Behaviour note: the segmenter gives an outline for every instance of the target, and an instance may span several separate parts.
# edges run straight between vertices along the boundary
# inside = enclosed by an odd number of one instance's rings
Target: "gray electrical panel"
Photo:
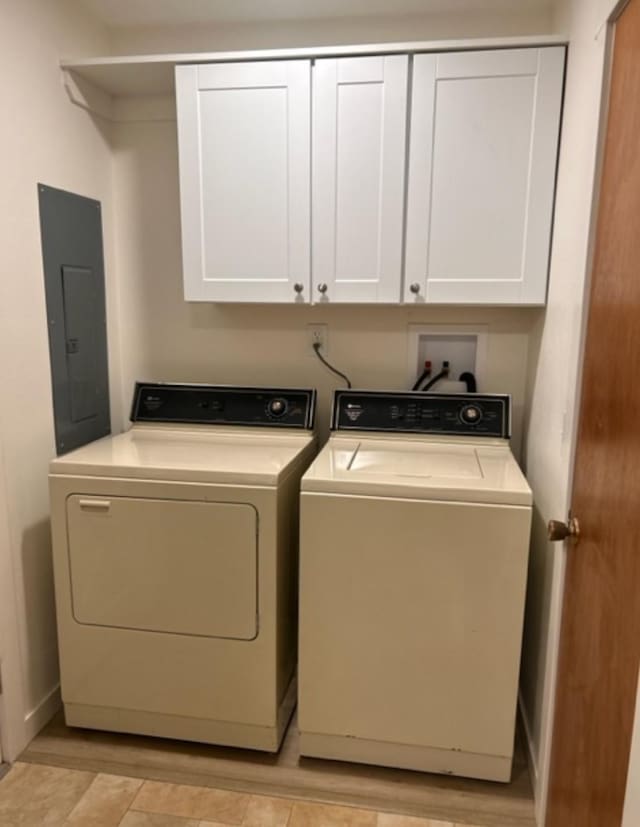
[[[39,184],[38,188],[54,411],[57,454],[64,453],[110,433],[109,393],[104,268],[100,202],[85,197]]]

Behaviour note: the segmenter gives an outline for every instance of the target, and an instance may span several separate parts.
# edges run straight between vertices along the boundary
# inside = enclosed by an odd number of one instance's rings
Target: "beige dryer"
[[[509,448],[509,397],[339,391],[334,401],[333,436],[302,479],[299,689],[299,718],[301,754],[506,781],[511,771],[532,501],[531,492]]]
[[[139,384],[136,388],[131,427],[126,433],[102,439],[52,461],[50,471],[53,543],[62,694],[68,725],[138,733],[276,751],[295,703],[297,546],[299,482],[317,450],[312,430],[315,391],[204,386]]]

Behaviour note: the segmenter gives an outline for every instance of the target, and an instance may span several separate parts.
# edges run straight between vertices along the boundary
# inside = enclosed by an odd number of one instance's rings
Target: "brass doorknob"
[[[577,517],[571,517],[567,523],[555,520],[550,520],[548,524],[548,539],[551,541],[563,541],[567,539],[576,544],[580,536],[580,527]]]

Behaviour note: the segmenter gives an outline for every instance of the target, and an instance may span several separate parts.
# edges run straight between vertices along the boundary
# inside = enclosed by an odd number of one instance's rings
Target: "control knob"
[[[286,400],[282,398],[275,398],[270,400],[267,406],[267,413],[274,418],[279,418],[285,415],[288,409],[288,404]]]
[[[483,414],[482,410],[477,404],[468,404],[463,407],[460,412],[460,418],[462,422],[468,425],[477,425],[482,420]]]

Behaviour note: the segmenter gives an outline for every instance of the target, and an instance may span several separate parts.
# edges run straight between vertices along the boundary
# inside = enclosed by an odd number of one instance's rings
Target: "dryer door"
[[[66,500],[73,616],[79,623],[139,630],[247,640],[257,636],[257,513],[253,505],[245,504],[73,495]]]

